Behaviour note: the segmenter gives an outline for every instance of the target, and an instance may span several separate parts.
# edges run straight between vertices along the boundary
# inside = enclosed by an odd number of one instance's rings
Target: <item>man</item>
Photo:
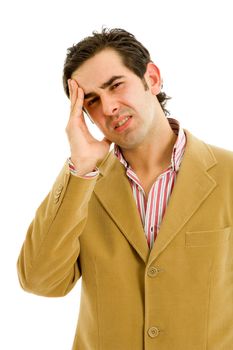
[[[228,350],[233,349],[233,244],[232,236],[233,218],[233,153],[204,143],[182,128],[176,120],[167,118],[166,101],[168,97],[161,91],[162,81],[159,70],[151,60],[147,50],[132,34],[120,29],[104,30],[100,33],[95,33],[69,49],[64,67],[64,88],[71,101],[70,116],[66,130],[70,145],[71,154],[55,183],[51,191],[40,206],[30,227],[19,257],[18,270],[21,285],[27,291],[45,296],[64,296],[71,290],[82,275],[82,290],[79,319],[73,349],[130,350]],[[104,134],[103,141],[96,140],[89,131],[84,119],[84,110]],[[115,146],[109,152],[112,142]]]

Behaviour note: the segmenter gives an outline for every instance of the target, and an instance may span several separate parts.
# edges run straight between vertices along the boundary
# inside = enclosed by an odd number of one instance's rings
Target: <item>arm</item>
[[[77,261],[80,250],[79,237],[84,228],[87,216],[87,207],[95,185],[97,178],[84,179],[70,175],[68,165],[66,164],[59,175],[51,191],[37,210],[35,217],[28,230],[17,264],[20,283],[24,290],[37,294],[47,296],[62,296],[68,293],[73,287],[81,274]]]
[[[37,210],[35,217],[28,230],[27,235],[18,260],[18,273],[21,286],[26,290],[36,294],[48,296],[62,296],[68,293],[72,288],[81,274],[78,264],[78,259],[80,251],[79,237],[83,230],[87,217],[87,209],[98,175],[87,179],[80,177],[94,170],[97,163],[106,157],[109,150],[111,142],[105,138],[101,141],[96,140],[91,134],[88,129],[83,114],[83,101],[84,93],[75,81],[69,80],[69,86],[71,105],[71,110],[69,120],[66,129],[71,151],[71,158],[77,171],[75,176],[70,174],[68,164],[66,164],[57,179],[51,191]]]

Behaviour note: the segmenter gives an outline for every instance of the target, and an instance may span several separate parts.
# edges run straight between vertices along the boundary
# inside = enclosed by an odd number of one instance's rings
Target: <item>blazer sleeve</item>
[[[73,287],[81,275],[81,271],[78,264],[78,259],[80,251],[79,237],[83,231],[87,217],[88,203],[91,197],[98,176],[89,179],[85,179],[71,175],[69,169],[68,164],[65,165],[57,178],[50,192],[37,210],[35,217],[29,228],[17,262],[17,268],[20,283],[23,289],[29,292],[40,295],[53,297],[66,295]]]

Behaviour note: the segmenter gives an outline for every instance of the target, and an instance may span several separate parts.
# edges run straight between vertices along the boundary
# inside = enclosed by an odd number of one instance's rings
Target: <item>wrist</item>
[[[71,159],[71,158],[70,156],[67,160],[68,162],[70,173],[76,176],[77,176],[78,170],[77,172],[77,168],[74,164]]]
[[[70,156],[67,160],[69,168],[71,174],[75,176],[85,177],[89,178],[90,177],[96,176],[96,173],[97,175],[99,171],[97,167],[93,168],[94,167],[82,169],[81,167],[77,167],[77,162],[75,165],[71,158]]]

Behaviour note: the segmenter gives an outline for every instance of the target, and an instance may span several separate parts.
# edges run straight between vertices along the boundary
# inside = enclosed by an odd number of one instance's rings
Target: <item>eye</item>
[[[98,97],[96,97],[91,100],[87,102],[87,106],[90,106],[94,104],[98,99]]]
[[[122,84],[122,82],[117,82],[119,83],[114,83],[116,84],[112,85],[110,89],[113,90],[117,88],[118,86]]]

